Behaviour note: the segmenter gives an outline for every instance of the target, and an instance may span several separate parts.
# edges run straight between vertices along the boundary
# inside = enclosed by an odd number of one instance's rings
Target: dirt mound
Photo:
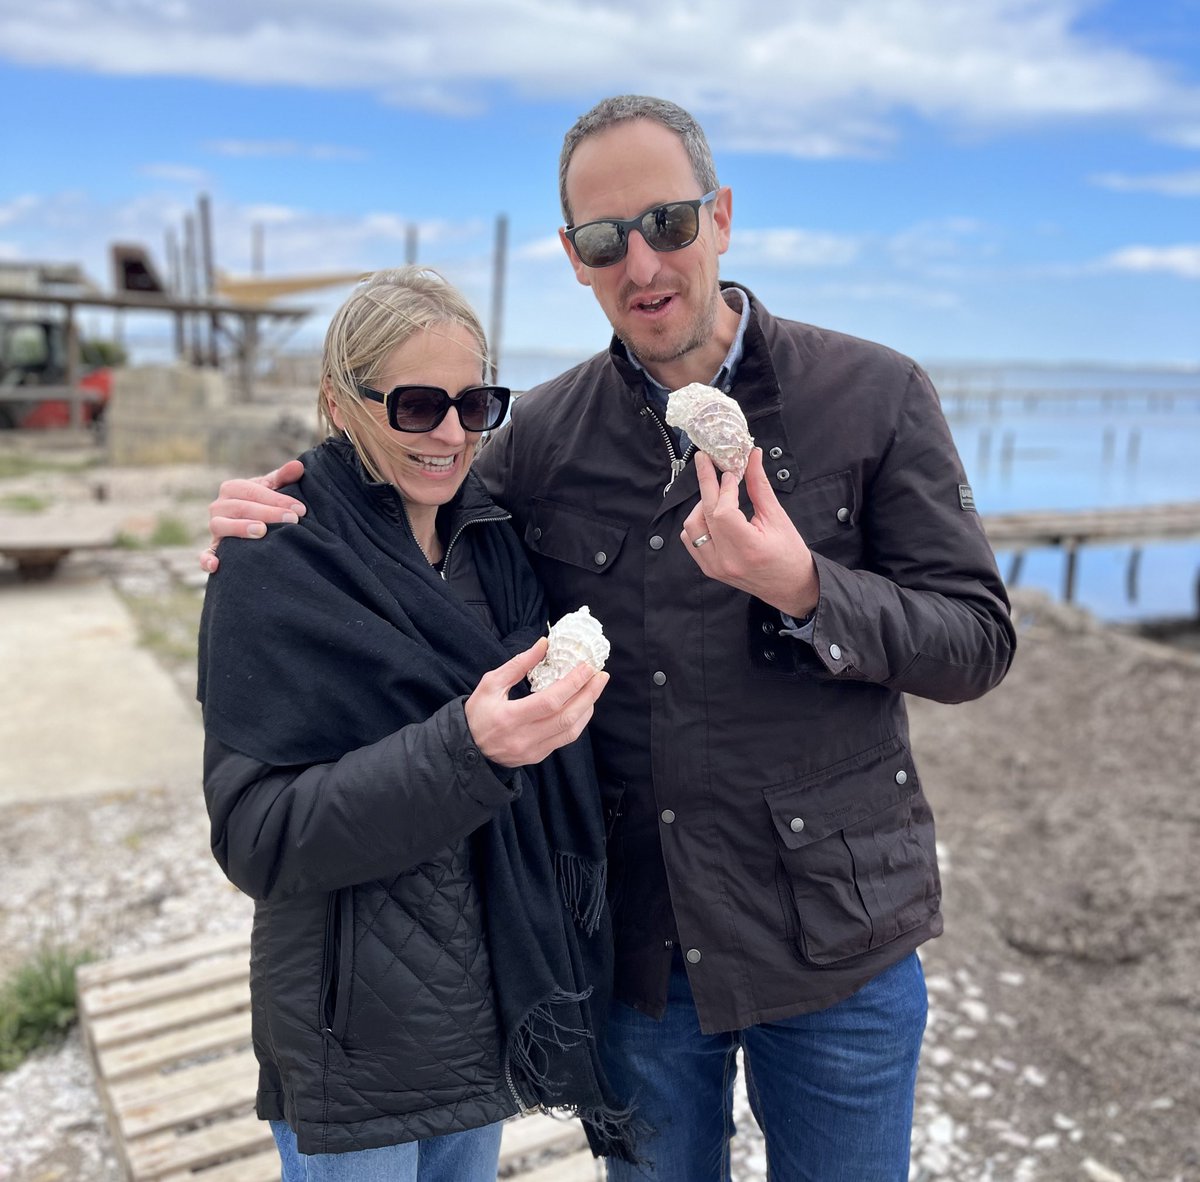
[[[931,981],[949,980],[952,988],[933,994],[934,1006],[961,1015],[962,974],[969,975],[989,1016],[962,1039],[932,1023],[922,1083],[929,1086],[940,1059],[949,1072],[934,1095],[953,1126],[948,1148],[926,1173],[965,1179],[1045,1179],[1110,1178],[1170,1182],[1200,1179],[1200,818],[1200,657],[1107,629],[1085,614],[1032,593],[1020,593],[1013,604],[1021,641],[1015,666],[1002,686],[979,702],[952,707],[912,701],[914,742],[946,855],[946,933],[924,956]],[[997,1060],[1014,1070],[979,1072]]]

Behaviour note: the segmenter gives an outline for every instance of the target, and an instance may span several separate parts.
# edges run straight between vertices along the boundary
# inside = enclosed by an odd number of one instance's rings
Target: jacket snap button
[[[842,523],[846,523],[850,520],[851,514],[849,509],[845,507],[842,507],[837,510],[836,516],[838,521]]]
[[[775,628],[773,624],[769,622],[763,622],[762,627],[762,631],[767,635],[775,635]]]
[[[907,781],[908,777],[906,772],[902,769],[895,774],[895,782],[899,785],[904,785]]]
[[[607,560],[607,554],[602,551],[596,553],[594,556],[595,565],[603,565]]]
[[[783,468],[777,471],[777,478],[781,481],[787,481],[790,477],[790,470]]]
[[[772,649],[768,648],[763,650],[763,656],[768,661],[774,661],[776,658],[776,652]]]
[[[651,549],[656,551],[661,549],[664,544],[663,537],[656,535],[650,538],[649,543]]]
[[[664,809],[661,814],[661,820],[666,824],[671,824],[675,821],[676,816],[672,809]]]
[[[687,961],[692,964],[696,964],[700,962],[702,955],[701,950],[693,948],[687,951],[686,956]]]
[[[829,654],[831,658],[836,661],[841,659],[842,653],[839,645],[835,644],[831,644],[829,647]]]
[[[777,460],[782,457],[782,449],[778,447],[772,447],[769,453],[770,458]]]
[[[542,532],[541,528],[534,528],[531,535],[534,541],[540,540],[542,536]]]
[[[789,823],[789,827],[792,832],[797,833],[802,832],[805,826],[805,823],[803,819],[799,817],[793,817]]]
[[[661,671],[656,671],[653,675],[652,679],[655,685],[661,686],[665,684],[667,680],[666,674]]]

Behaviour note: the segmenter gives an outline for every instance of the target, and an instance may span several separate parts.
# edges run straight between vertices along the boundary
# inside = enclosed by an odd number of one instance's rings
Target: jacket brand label
[[[972,512],[976,511],[976,507],[973,492],[970,485],[966,484],[958,484],[958,493],[961,509],[965,512]]]

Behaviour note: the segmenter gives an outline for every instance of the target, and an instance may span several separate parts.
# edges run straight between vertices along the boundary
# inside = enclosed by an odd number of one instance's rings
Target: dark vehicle
[[[40,429],[72,426],[71,403],[62,393],[67,381],[67,345],[65,324],[51,319],[25,318],[0,318],[0,429]],[[116,360],[111,346],[85,341],[80,344],[80,376],[76,383],[82,397],[80,423],[86,426],[95,426],[100,423],[111,394],[111,363]],[[43,396],[38,393],[39,388],[56,388]]]

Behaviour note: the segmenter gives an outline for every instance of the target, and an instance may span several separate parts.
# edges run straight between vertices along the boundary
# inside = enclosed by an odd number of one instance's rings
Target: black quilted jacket
[[[462,699],[454,699],[424,721],[397,720],[398,730],[331,763],[277,768],[243,755],[209,735],[205,753],[205,787],[216,859],[233,882],[256,900],[251,971],[254,1047],[260,1063],[259,1117],[288,1120],[304,1153],[342,1152],[405,1142],[480,1126],[509,1116],[519,1107],[505,1081],[481,913],[467,836],[513,799],[506,773],[482,758],[467,728]],[[480,607],[468,528],[453,549],[448,582]],[[476,520],[480,529],[508,528],[479,490],[468,489],[453,525]],[[295,687],[297,710],[337,708],[320,700],[319,687]]]

